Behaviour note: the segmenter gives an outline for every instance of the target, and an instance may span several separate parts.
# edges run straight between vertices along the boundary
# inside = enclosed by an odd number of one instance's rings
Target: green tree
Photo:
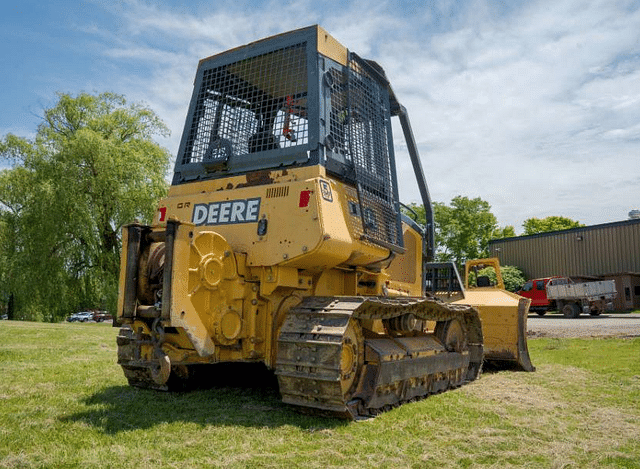
[[[506,265],[500,267],[501,274],[505,285],[505,289],[512,292],[516,292],[526,281],[524,274],[518,267]],[[497,284],[497,277],[493,267],[487,267],[478,271],[478,276],[488,276],[492,284]],[[471,272],[472,279],[474,279],[475,273]]]
[[[455,262],[460,268],[466,260],[486,257],[488,253],[487,245],[498,227],[496,217],[490,211],[490,204],[480,198],[471,199],[463,196],[456,196],[452,200],[450,205],[436,202],[434,206],[435,235],[437,248],[437,256],[439,260],[450,260]]]
[[[8,314],[12,311],[9,310],[10,302],[10,293],[6,287],[8,283],[8,272],[6,267],[8,262],[7,255],[7,251],[8,250],[1,248],[7,244],[7,229],[5,220],[0,217],[0,314]]]
[[[492,214],[490,204],[480,198],[471,199],[463,196],[457,196],[452,199],[450,206],[439,202],[433,202],[436,249],[436,256],[439,261],[454,261],[460,270],[466,260],[487,257],[488,253],[488,243],[490,239],[515,236],[515,230],[511,225],[499,229],[496,217]],[[423,205],[410,204],[405,212],[419,223],[425,224],[425,213]]]
[[[492,239],[500,239],[514,237],[516,236],[515,228],[511,225],[508,225],[502,228],[497,228],[492,235]]]
[[[14,295],[16,318],[54,321],[79,308],[102,307],[115,308],[121,242],[120,235],[121,227],[136,218],[150,222],[158,198],[166,194],[167,186],[165,178],[169,162],[169,153],[151,140],[156,135],[168,135],[167,128],[152,111],[141,105],[127,103],[124,97],[110,93],[91,95],[83,93],[76,96],[60,93],[58,103],[52,108],[44,111],[44,117],[33,140],[9,134],[0,140],[0,156],[10,161],[13,167],[0,172],[0,258],[4,264],[0,267],[4,293]]]
[[[526,219],[523,223],[524,232],[523,235],[530,235],[539,233],[557,231],[581,227],[585,226],[585,225],[566,217],[560,216],[550,216],[542,219],[536,218]]]

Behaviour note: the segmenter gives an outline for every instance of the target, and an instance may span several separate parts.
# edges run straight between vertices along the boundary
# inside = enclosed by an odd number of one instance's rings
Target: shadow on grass
[[[141,389],[128,386],[116,386],[105,388],[84,400],[88,410],[64,417],[65,421],[80,422],[103,429],[105,433],[111,434],[138,429],[147,429],[160,424],[180,422],[204,426],[217,425],[268,428],[291,425],[306,429],[327,429],[347,425],[345,420],[301,414],[292,407],[281,402],[276,376],[261,365],[235,364],[233,366],[215,365],[215,374],[205,381],[199,389],[181,392],[166,392]]]

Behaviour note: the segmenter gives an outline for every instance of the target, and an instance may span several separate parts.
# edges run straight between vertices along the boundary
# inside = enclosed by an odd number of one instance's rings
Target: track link
[[[297,307],[290,310],[279,335],[276,369],[283,401],[315,413],[326,414],[353,419],[371,416],[401,404],[457,387],[476,378],[480,372],[483,357],[481,324],[477,312],[470,306],[446,304],[431,298],[312,297],[304,299]],[[420,320],[436,322],[444,325],[456,320],[461,325],[464,347],[454,351],[435,334],[396,334],[392,336],[371,333],[362,327],[363,321],[379,319],[388,320],[410,314]]]

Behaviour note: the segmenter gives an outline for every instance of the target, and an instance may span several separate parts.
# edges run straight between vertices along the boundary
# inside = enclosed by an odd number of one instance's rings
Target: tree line
[[[454,261],[459,267],[467,260],[487,257],[489,253],[488,246],[490,240],[512,237],[516,236],[515,228],[510,225],[499,227],[497,219],[491,211],[490,204],[478,197],[473,199],[463,196],[455,196],[449,205],[439,202],[433,202],[433,209],[436,249],[436,261]],[[550,216],[545,218],[529,218],[523,222],[523,236],[586,226],[567,217],[557,216]],[[409,205],[405,212],[421,225],[426,223],[425,211],[423,206],[414,203]]]
[[[166,136],[169,130],[153,111],[140,104],[130,104],[123,96],[111,93],[81,95],[59,94],[57,104],[46,110],[33,139],[7,134],[0,141],[0,159],[9,163],[9,167],[0,171],[0,306],[16,319],[58,321],[76,310],[98,308],[115,312],[121,244],[121,227],[135,219],[150,224],[158,201],[168,191],[166,176],[170,159],[168,151],[152,141],[155,136]],[[452,260],[460,266],[468,259],[487,257],[490,239],[516,236],[512,225],[500,228],[488,202],[481,199],[456,196],[449,204],[434,202],[436,254],[438,260]],[[524,235],[583,226],[563,216],[542,219],[530,218],[523,223]],[[424,207],[412,203],[409,207],[418,223],[425,223]]]

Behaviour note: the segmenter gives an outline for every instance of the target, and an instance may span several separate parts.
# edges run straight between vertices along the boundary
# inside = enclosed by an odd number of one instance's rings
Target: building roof
[[[607,228],[612,228],[620,226],[626,226],[640,224],[640,219],[630,219],[628,220],[587,226],[555,231],[535,234],[489,240],[489,244],[500,242],[504,242],[538,238],[556,236],[562,234],[576,233],[587,232]]]

